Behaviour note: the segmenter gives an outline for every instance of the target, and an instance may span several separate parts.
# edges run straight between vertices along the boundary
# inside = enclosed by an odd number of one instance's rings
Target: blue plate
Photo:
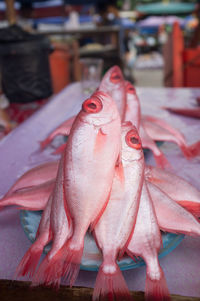
[[[97,271],[101,263],[101,255],[91,234],[87,233],[85,238],[83,255],[81,263],[81,269],[91,271]],[[36,234],[38,228],[42,213],[42,211],[34,211],[20,210],[20,218],[21,224],[25,233],[32,243],[34,242]],[[177,247],[183,239],[185,235],[179,235],[168,233],[162,233],[163,247],[159,253],[159,259],[165,256]],[[135,261],[133,261],[130,257],[126,256],[121,260],[118,263],[121,270],[126,270],[136,268],[145,265],[144,261],[140,258]],[[44,252],[46,253],[50,250],[51,244],[49,244],[45,247]]]

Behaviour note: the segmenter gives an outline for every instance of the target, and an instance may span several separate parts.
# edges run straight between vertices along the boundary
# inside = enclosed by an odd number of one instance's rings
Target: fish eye
[[[110,77],[111,82],[116,83],[120,82],[121,78],[120,74],[118,72],[114,71],[114,73],[113,71]]]
[[[131,130],[127,133],[125,138],[127,145],[131,147],[131,148],[138,149],[138,150],[142,148],[141,142],[139,137],[135,130],[131,129],[133,130]]]
[[[90,98],[86,100],[85,100],[83,104],[82,103],[82,108],[84,112],[89,113],[97,113],[101,111],[103,107],[102,103],[99,99],[95,98]]]

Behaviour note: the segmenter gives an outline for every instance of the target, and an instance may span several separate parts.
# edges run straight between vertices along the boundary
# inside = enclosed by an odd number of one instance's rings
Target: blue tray
[[[101,263],[101,255],[91,234],[87,233],[85,238],[84,245],[84,250],[81,265],[81,269],[91,271],[97,271]],[[20,219],[22,227],[25,233],[31,242],[34,242],[36,234],[38,228],[42,213],[42,211],[34,211],[20,210]],[[185,235],[178,235],[170,233],[162,233],[163,248],[159,251],[159,259],[165,256],[177,247],[183,239]],[[126,256],[118,263],[121,270],[126,270],[136,268],[145,265],[144,261],[140,258],[135,261],[133,261],[130,257]],[[50,250],[51,244],[49,244],[44,248],[44,253],[46,253]]]

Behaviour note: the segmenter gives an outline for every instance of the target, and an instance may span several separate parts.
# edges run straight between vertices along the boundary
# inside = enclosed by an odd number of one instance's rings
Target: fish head
[[[144,158],[141,140],[137,130],[135,126],[129,121],[128,122],[124,122],[122,125],[122,160],[129,161],[135,161]]]
[[[106,92],[112,96],[113,93],[115,89],[119,90],[123,88],[124,90],[124,80],[123,75],[121,69],[117,66],[113,66],[107,71],[102,80],[98,89]]]
[[[86,122],[92,124],[96,126],[100,126],[109,123],[113,120],[120,119],[119,113],[116,105],[113,99],[107,93],[100,91],[95,91],[92,96],[84,101],[82,105],[81,115],[81,119]]]

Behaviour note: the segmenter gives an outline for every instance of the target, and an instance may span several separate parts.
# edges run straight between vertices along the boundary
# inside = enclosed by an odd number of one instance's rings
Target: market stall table
[[[85,98],[81,91],[81,87],[80,83],[74,83],[65,88],[62,92],[52,98],[47,104],[14,130],[0,142],[0,194],[3,195],[21,174],[34,166],[47,161],[58,158],[51,154],[53,148],[48,148],[43,152],[39,151],[39,141],[44,139],[48,133],[63,121],[75,114],[80,110],[82,102]],[[191,89],[146,88],[138,88],[137,90],[142,106],[142,113],[160,117],[184,133],[189,144],[191,144],[200,139],[200,121],[195,119],[174,115],[160,108],[163,106],[174,106],[172,107],[185,106],[190,107],[196,104],[196,98],[200,96],[200,89]],[[160,260],[165,273],[169,289],[171,294],[176,294],[200,297],[200,238],[196,238],[186,237],[176,249]],[[19,210],[15,208],[7,208],[0,212],[0,279],[14,279],[14,274],[17,266],[23,256],[31,244],[24,232],[20,223],[19,214]],[[187,161],[177,146],[171,143],[162,143],[161,150],[165,153],[173,168],[173,172],[183,177],[200,190],[200,158]],[[144,290],[145,282],[145,267],[138,268],[122,272],[130,289],[135,291]],[[85,271],[80,271],[76,286],[94,287],[96,272]],[[146,161],[150,164],[155,165],[152,154],[148,153]]]

